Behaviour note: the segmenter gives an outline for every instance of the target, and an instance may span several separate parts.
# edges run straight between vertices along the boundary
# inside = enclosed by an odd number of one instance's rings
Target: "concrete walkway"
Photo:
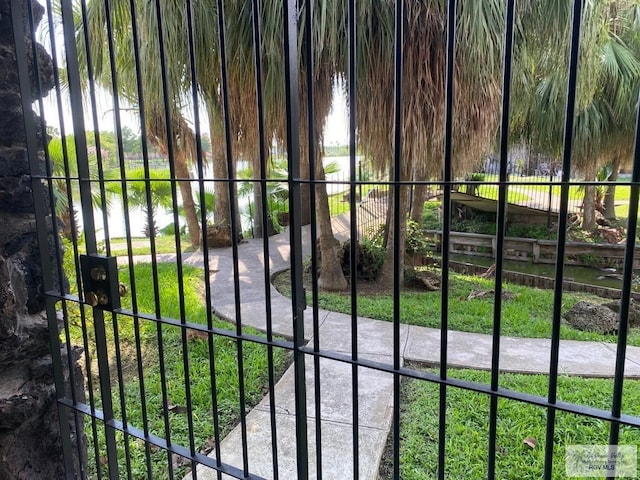
[[[348,364],[323,358],[320,362],[322,478],[340,480],[353,478],[352,367]],[[273,478],[270,413],[270,404],[274,401],[276,416],[279,479],[296,479],[296,448],[293,365],[286,372],[276,386],[274,400],[266,396],[247,416],[249,472],[263,478]],[[231,249],[212,250],[210,257],[212,272],[212,301],[215,314],[234,322],[239,314],[242,324],[265,330],[264,256],[261,240],[251,240],[239,246],[240,312],[236,312],[233,283],[233,265]],[[392,418],[393,376],[359,366],[358,370],[359,446],[359,479],[376,479],[381,456],[384,450]],[[561,341],[559,370],[561,374],[602,377],[613,375],[615,362],[615,344],[595,342]],[[500,368],[506,372],[547,373],[549,369],[550,340],[501,337]],[[450,367],[490,369],[492,336],[451,331],[448,335],[448,355]],[[392,323],[358,317],[358,357],[393,364]],[[437,366],[440,354],[440,330],[403,325],[401,329],[401,353],[403,361],[417,361]],[[319,314],[319,338],[321,349],[351,355],[351,316],[322,310]],[[310,478],[316,478],[314,373],[312,357],[307,357],[306,368],[309,462]],[[292,337],[291,302],[270,287],[274,334]],[[243,448],[239,425],[221,443],[221,461],[242,469]],[[289,235],[281,234],[270,239],[270,267],[272,272],[289,267]],[[628,347],[625,375],[640,378],[640,347]],[[312,314],[309,308],[305,313],[305,338],[312,339]],[[185,255],[184,264],[202,265],[202,253]],[[215,471],[199,466],[198,479],[216,479]],[[306,230],[303,235],[304,248],[309,249],[309,234]]]

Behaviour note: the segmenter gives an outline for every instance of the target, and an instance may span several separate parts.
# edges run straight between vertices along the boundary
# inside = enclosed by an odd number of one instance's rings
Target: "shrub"
[[[433,241],[424,234],[423,227],[418,223],[409,219],[407,222],[407,230],[405,250],[408,255],[420,256],[422,257],[431,256],[434,249]]]
[[[372,281],[376,280],[385,258],[386,252],[380,241],[376,239],[373,240],[366,239],[355,244],[357,259],[357,278],[360,280]],[[350,260],[350,252],[351,246],[350,241],[345,241],[341,246],[340,253],[343,272],[346,276],[351,275]]]

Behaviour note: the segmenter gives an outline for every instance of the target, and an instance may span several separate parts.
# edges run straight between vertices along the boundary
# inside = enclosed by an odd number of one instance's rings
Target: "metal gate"
[[[639,128],[635,127],[625,249],[616,339],[606,346],[598,336],[566,337],[562,321],[565,247],[571,187],[607,186],[612,182],[574,181],[581,33],[593,18],[592,2],[577,1],[567,8],[567,70],[561,119],[549,116],[548,122],[562,122],[561,177],[543,182],[545,191],[560,191],[552,303],[546,344],[503,334],[511,288],[502,282],[507,247],[509,153],[516,44],[522,40],[515,1],[357,4],[356,2],[47,1],[41,27],[30,4],[25,9],[31,43],[22,40],[24,18],[21,0],[12,1],[18,67],[25,111],[32,109],[29,59],[43,59],[37,41],[45,44],[54,64],[52,100],[34,105],[46,123],[58,125],[56,133],[29,116],[25,121],[42,249],[55,242],[55,257],[42,256],[67,478],[515,478],[502,459],[519,454],[525,463],[537,455],[536,478],[562,478],[598,459],[604,443],[607,467],[616,468],[614,445],[630,447],[640,420],[625,375],[638,376],[629,322],[640,186]],[[466,337],[453,326],[459,313],[454,294],[448,239],[456,211],[452,208],[452,190],[462,183],[494,188],[496,211],[495,281],[485,289],[491,303],[487,336]],[[318,253],[325,246],[327,182],[321,165],[322,123],[328,114],[327,96],[342,88],[348,97],[349,253],[344,259],[351,266],[346,315],[322,310],[317,275],[329,262]],[[461,180],[456,165],[465,150],[457,138],[475,134],[456,130],[461,124],[457,95],[466,95],[460,62],[473,59],[460,45],[475,17],[491,14],[500,19],[500,36],[491,40],[487,29],[487,58],[498,58],[496,105],[478,113],[478,122],[493,115],[500,126],[496,180]],[[362,202],[362,185],[372,182],[358,180],[358,155],[382,151],[356,142],[388,142],[390,181],[374,182],[396,213],[388,216],[387,254],[394,260],[386,272],[390,287],[390,322],[369,320],[360,316],[364,283],[355,273],[360,262],[357,205]],[[442,220],[437,326],[433,331],[407,324],[401,293],[408,189],[434,184]],[[415,141],[414,120],[402,113],[417,94],[411,81],[420,44],[414,38],[424,25],[440,24],[442,35],[429,45],[444,97],[434,100],[433,139]],[[264,234],[273,228],[268,197],[275,191],[286,192],[288,228],[277,236],[243,240],[240,206],[234,206],[240,182],[255,186],[256,207]],[[421,457],[403,420],[411,417],[405,384],[435,386],[422,401],[435,404],[431,426],[416,436],[431,445],[432,456],[422,466],[402,470],[407,457]],[[364,96],[377,93],[359,61],[360,29],[372,32],[370,53],[391,60],[379,73],[386,104],[378,106],[391,130],[376,125]],[[471,434],[456,423],[461,407],[477,403],[483,463],[479,474],[459,455],[456,436]],[[501,417],[513,404],[540,416],[545,438],[527,435],[527,425],[517,443],[523,451],[503,445],[505,422]],[[564,374],[611,377],[610,393],[604,402],[564,399]],[[543,348],[546,364],[536,372],[546,375],[545,395],[516,386],[503,372],[536,371],[525,349]],[[437,173],[418,176],[413,168],[420,149],[440,152]],[[286,145],[287,178],[272,175],[273,142]],[[589,444],[582,455],[575,452],[572,431],[606,428],[606,436],[576,436]],[[275,292],[271,285],[276,273],[288,270],[288,298]],[[81,345],[85,387],[72,365],[72,345]],[[605,370],[588,371],[589,355],[602,356]],[[388,23],[367,23],[368,12],[386,11]],[[561,418],[579,419],[563,437],[557,431]],[[39,139],[54,136],[60,151],[42,150]],[[459,367],[484,368],[488,377],[459,374]],[[239,178],[238,160],[253,164],[250,178]],[[463,393],[476,400],[456,407],[457,395]],[[566,338],[596,339],[579,347]],[[221,203],[228,203],[229,218],[221,218]],[[559,469],[558,457],[565,453],[567,470]],[[337,28],[334,44],[322,37]],[[165,233],[159,232],[158,217],[164,215]],[[46,156],[46,170],[39,168],[39,158]],[[630,73],[637,91],[638,70]],[[230,247],[211,247],[230,239]]]

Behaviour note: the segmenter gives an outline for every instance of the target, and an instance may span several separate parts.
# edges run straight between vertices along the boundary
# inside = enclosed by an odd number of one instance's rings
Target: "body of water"
[[[621,270],[613,272],[608,269],[603,269],[579,266],[565,265],[564,270],[564,278],[576,282],[619,289],[622,288]],[[555,278],[555,265],[553,264],[522,262],[510,260],[504,260],[504,267],[505,270],[551,278]],[[488,257],[470,256],[455,254],[450,257],[453,261],[469,263],[488,267],[494,263],[493,259]]]

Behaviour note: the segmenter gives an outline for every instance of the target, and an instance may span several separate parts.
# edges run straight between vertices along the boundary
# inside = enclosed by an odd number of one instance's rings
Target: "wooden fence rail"
[[[621,267],[624,261],[625,249],[625,244],[598,244],[582,242],[567,242],[565,264],[604,267]],[[529,262],[554,264],[556,260],[556,252],[557,242],[553,240],[542,240],[523,238],[505,237],[503,258],[512,260]],[[483,257],[496,258],[496,236],[492,235],[457,232],[450,232],[450,253]],[[424,230],[425,235],[433,241],[434,250],[440,252],[442,241],[442,232],[437,230]],[[640,269],[639,246],[634,257],[634,269]]]

